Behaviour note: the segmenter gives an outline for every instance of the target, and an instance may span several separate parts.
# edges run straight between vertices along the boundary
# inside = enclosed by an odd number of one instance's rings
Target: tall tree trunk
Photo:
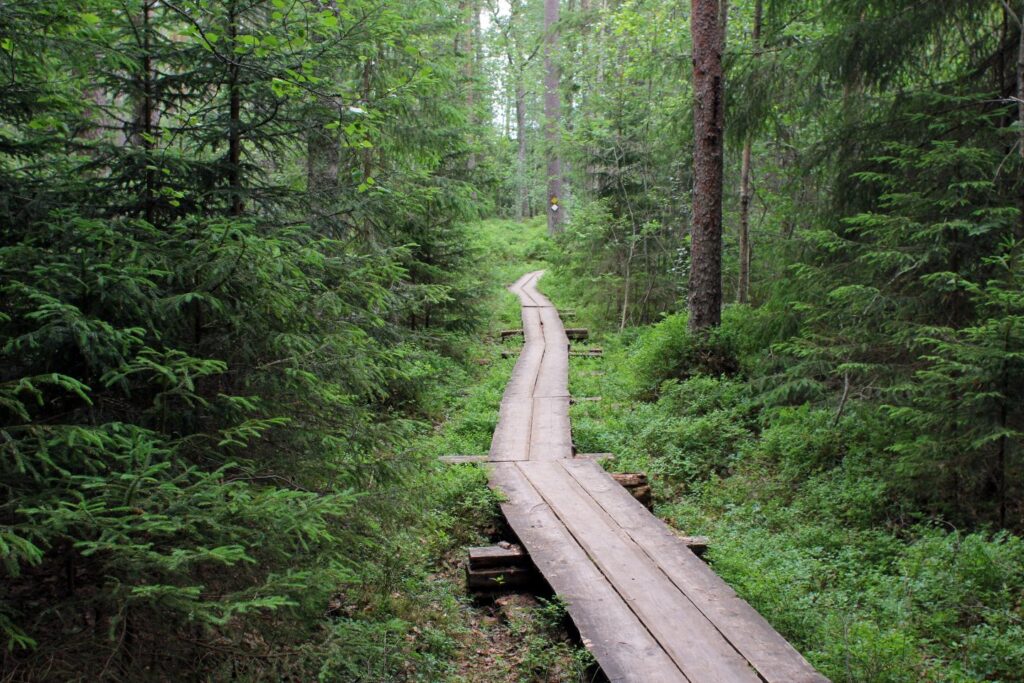
[[[694,181],[688,306],[690,330],[697,331],[720,325],[721,320],[722,289],[721,276],[723,179],[723,143],[724,133],[723,68],[722,64],[727,8],[727,0],[692,0],[691,29],[693,48],[694,117]]]
[[[739,245],[738,264],[737,303],[746,304],[749,300],[750,242],[749,232],[750,210],[752,199],[752,169],[751,165],[752,149],[752,141],[748,138],[744,145],[742,156],[740,200],[740,220],[738,240]]]
[[[749,290],[751,251],[749,229],[752,198],[752,148],[753,136],[748,134],[744,144],[742,159],[740,199],[739,254],[739,271],[737,287],[737,301],[743,305],[749,302]],[[755,60],[760,50],[760,41],[763,11],[763,0],[755,0],[753,32],[753,39]]]
[[[465,27],[464,32],[463,57],[464,61],[463,72],[466,84],[466,102],[468,121],[470,128],[470,142],[472,147],[467,160],[467,169],[473,172],[479,163],[475,149],[477,120],[476,111],[475,66],[478,42],[477,37],[480,19],[479,10],[479,3],[475,0],[468,0],[461,5],[464,16]]]
[[[324,125],[318,124],[311,127],[307,135],[307,189],[309,216],[310,223],[318,234],[328,234],[330,223],[329,217],[336,209],[335,204],[337,197],[340,157],[340,142],[337,133],[329,130]],[[330,233],[334,238],[340,235]]]
[[[456,36],[455,43],[456,57],[461,60],[465,92],[465,102],[470,132],[468,136],[470,144],[470,151],[467,158],[467,170],[472,171],[478,166],[478,157],[475,151],[477,121],[476,108],[476,66],[479,49],[480,0],[460,0],[459,9],[463,30]]]
[[[548,198],[547,209],[549,234],[559,234],[564,228],[565,212],[563,190],[562,165],[560,155],[560,130],[561,122],[560,75],[556,60],[556,53],[558,46],[557,26],[559,19],[559,0],[545,0],[544,11],[545,44],[544,59],[544,82],[545,138],[547,146],[547,176]]]
[[[144,175],[141,207],[146,221],[152,225],[155,220],[156,196],[156,175],[151,154],[155,147],[156,126],[157,122],[154,87],[153,48],[153,27],[152,22],[153,0],[143,0],[136,33],[138,37],[141,54],[138,77],[138,98],[135,102],[130,143],[144,150],[146,169]]]
[[[241,156],[242,152],[240,66],[236,60],[230,65],[228,88],[229,97],[228,170],[231,202],[230,215],[239,216],[244,212],[244,204],[242,192]],[[228,24],[229,44],[234,51],[238,37],[238,25],[237,4],[232,0],[228,12]]]
[[[1020,127],[1018,144],[1020,157],[1024,160],[1024,2],[1021,2],[1021,14],[1017,16],[1017,20],[1019,32],[1018,51],[1016,67],[1016,90],[1018,123]],[[1024,237],[1024,187],[1018,195],[1018,205],[1020,216],[1018,223],[1018,237]]]
[[[525,79],[526,61],[522,53],[519,29],[523,8],[522,0],[510,0],[509,5],[509,20],[506,36],[507,56],[510,78],[512,79],[515,116],[517,151],[517,160],[515,180],[517,205],[515,212],[516,218],[520,220],[528,216],[530,212],[529,201],[529,185],[527,181],[527,120]]]
[[[1019,35],[1018,54],[1016,68],[1017,92],[1016,90],[1018,118],[1020,126],[1020,147],[1019,152],[1021,157],[1024,158],[1024,2],[1022,2],[1021,11],[1017,18],[1018,20]]]
[[[527,180],[527,148],[526,95],[521,68],[516,74],[515,101],[517,146],[517,161],[516,180],[518,196],[517,217],[521,219],[529,215],[529,186]]]
[[[341,160],[340,135],[337,130],[330,130],[327,125],[332,120],[336,122],[340,113],[340,105],[332,98],[318,95],[316,102],[317,110],[310,117],[310,126],[306,135],[306,157],[308,221],[317,234],[337,237],[341,237],[331,224],[331,217],[337,210],[339,172]],[[332,0],[322,1],[316,2],[320,11],[330,11],[338,16],[337,3]],[[314,43],[321,44],[325,38],[314,35]]]

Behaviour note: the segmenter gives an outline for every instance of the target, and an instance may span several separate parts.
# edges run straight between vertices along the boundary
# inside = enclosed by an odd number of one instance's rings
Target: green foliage
[[[408,3],[401,11],[362,1],[331,9],[295,2],[111,3],[103,0],[0,7],[4,88],[0,89],[0,530],[0,634],[8,651],[3,668],[22,678],[137,680],[156,670],[176,670],[185,677],[301,678],[338,676],[371,660],[382,677],[417,667],[431,680],[446,647],[441,636],[414,648],[390,651],[388,643],[418,620],[363,596],[392,591],[427,562],[412,534],[427,529],[442,542],[455,523],[450,513],[435,523],[427,515],[479,503],[479,479],[434,486],[423,459],[408,452],[421,418],[440,414],[464,374],[463,336],[481,326],[479,250],[465,223],[479,208],[466,174],[462,100],[451,78],[461,65],[435,43],[458,30],[451,10],[431,2]],[[357,619],[324,625],[328,603],[347,613],[359,601],[375,605]],[[314,668],[305,650],[329,653]]]
[[[629,393],[648,362],[620,338],[611,338],[601,377],[591,378],[582,363],[574,360],[572,391],[602,392],[604,401],[573,406],[574,440],[589,452],[613,451],[615,469],[653,473],[657,510],[685,533],[709,535],[711,566],[833,681],[947,681],[1014,680],[1020,660],[1021,588],[1020,538],[1006,532],[960,531],[935,523],[916,523],[924,515],[899,488],[889,449],[894,433],[892,418],[866,402],[853,401],[838,419],[834,408],[766,406],[757,388],[738,379],[696,374],[685,380],[664,382],[656,403],[637,403]]]
[[[742,315],[725,314],[722,325],[703,334],[696,335],[687,331],[687,317],[685,313],[667,315],[664,320],[642,332],[633,348],[635,360],[635,391],[641,395],[651,396],[660,391],[661,384],[666,380],[677,379],[685,380],[697,374],[718,375],[734,375],[740,371],[740,336],[737,331],[743,328],[735,323],[742,321]]]

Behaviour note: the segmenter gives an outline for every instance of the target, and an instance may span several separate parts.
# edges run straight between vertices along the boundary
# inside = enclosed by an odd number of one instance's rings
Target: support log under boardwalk
[[[484,591],[509,590],[527,588],[537,585],[540,577],[532,564],[528,554],[520,545],[504,542],[494,546],[472,547],[468,549],[467,564],[467,585],[470,590]]]
[[[448,455],[444,456],[439,456],[439,461],[445,464],[479,464],[487,462],[489,456],[485,455]]]
[[[652,490],[649,484],[646,474],[640,473],[612,473],[611,477],[622,486],[639,502],[649,510],[653,510],[653,501]]]
[[[589,330],[586,328],[566,328],[565,331],[566,336],[571,340],[578,341],[586,340],[589,336]]]
[[[756,612],[704,564],[668,525],[655,517],[593,459],[574,457],[568,414],[569,342],[555,308],[536,288],[541,272],[526,274],[511,289],[522,302],[524,344],[501,403],[488,466],[491,486],[503,494],[502,512],[538,570],[564,603],[583,640],[610,681],[702,683],[710,681],[733,683],[819,683],[826,680]]]

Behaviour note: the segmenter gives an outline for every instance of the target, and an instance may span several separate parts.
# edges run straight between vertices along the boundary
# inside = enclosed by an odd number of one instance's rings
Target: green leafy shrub
[[[697,374],[718,375],[735,373],[739,370],[735,334],[726,327],[715,328],[702,335],[692,335],[687,329],[687,316],[683,314],[673,314],[642,332],[632,349],[633,361],[634,393],[650,398],[656,396],[663,382],[672,379],[686,379]]]

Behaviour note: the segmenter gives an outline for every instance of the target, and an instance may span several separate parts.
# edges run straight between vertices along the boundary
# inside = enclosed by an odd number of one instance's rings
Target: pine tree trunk
[[[1017,103],[1018,119],[1020,126],[1020,147],[1019,152],[1021,157],[1024,158],[1024,3],[1022,3],[1021,13],[1018,18],[1018,25],[1020,30],[1016,70],[1017,88]]]
[[[744,145],[742,156],[740,202],[739,251],[739,267],[737,287],[737,302],[741,304],[747,304],[749,300],[750,240],[749,236],[750,208],[752,201],[752,169],[751,165],[752,149],[752,141],[748,138]]]
[[[506,36],[507,58],[510,75],[513,81],[513,102],[515,113],[517,152],[517,162],[515,178],[516,192],[516,203],[515,216],[519,220],[529,216],[529,186],[527,180],[527,122],[525,76],[526,63],[522,54],[518,29],[522,15],[523,5],[521,0],[512,0],[509,4],[509,22]]]
[[[468,121],[470,128],[470,144],[475,145],[476,129],[477,125],[475,91],[475,69],[477,36],[480,18],[479,13],[479,4],[474,0],[469,0],[461,5],[465,22],[463,55],[464,63],[463,72],[466,83],[466,102]],[[467,162],[467,170],[471,171],[475,170],[478,164],[477,153],[471,149]]]
[[[516,75],[515,99],[517,142],[517,166],[516,181],[518,192],[517,218],[521,219],[529,215],[529,190],[527,179],[526,94],[521,69]]]
[[[693,49],[694,117],[694,181],[688,306],[690,330],[697,331],[720,325],[721,320],[722,288],[721,280],[724,116],[722,57],[728,0],[692,0],[691,25]]]
[[[337,197],[340,157],[340,142],[336,133],[328,130],[322,125],[317,124],[313,126],[307,134],[307,191],[310,223],[319,234],[327,234],[329,224],[329,216],[336,210],[334,205]],[[330,235],[336,237],[340,235]]]
[[[146,153],[146,167],[143,186],[142,207],[145,220],[152,225],[155,221],[156,202],[155,197],[156,175],[150,155],[154,148],[156,116],[154,85],[153,50],[152,39],[153,35],[152,16],[153,0],[143,0],[137,33],[142,56],[138,78],[138,98],[135,103],[134,119],[132,127],[131,144],[143,148]]]
[[[750,222],[750,209],[752,202],[752,136],[748,134],[743,150],[742,157],[740,200],[739,259],[739,270],[737,288],[737,301],[742,304],[749,303],[750,269],[751,251],[749,230]],[[752,38],[756,57],[760,49],[760,40],[763,9],[763,0],[755,0],[753,32]]]
[[[562,232],[565,218],[565,208],[563,202],[563,184],[560,148],[561,105],[559,88],[560,82],[560,73],[555,59],[558,43],[556,28],[559,18],[559,0],[545,0],[544,10],[545,50],[544,68],[545,72],[544,84],[545,136],[547,147],[547,170],[548,202],[546,208],[549,235]]]
[[[244,212],[244,204],[242,195],[241,162],[242,145],[241,140],[241,110],[240,67],[237,62],[233,62],[229,69],[228,93],[229,91],[228,171],[231,202],[230,214],[237,217]],[[229,44],[233,50],[237,43],[238,35],[238,20],[236,2],[231,2],[228,12],[228,24]]]

